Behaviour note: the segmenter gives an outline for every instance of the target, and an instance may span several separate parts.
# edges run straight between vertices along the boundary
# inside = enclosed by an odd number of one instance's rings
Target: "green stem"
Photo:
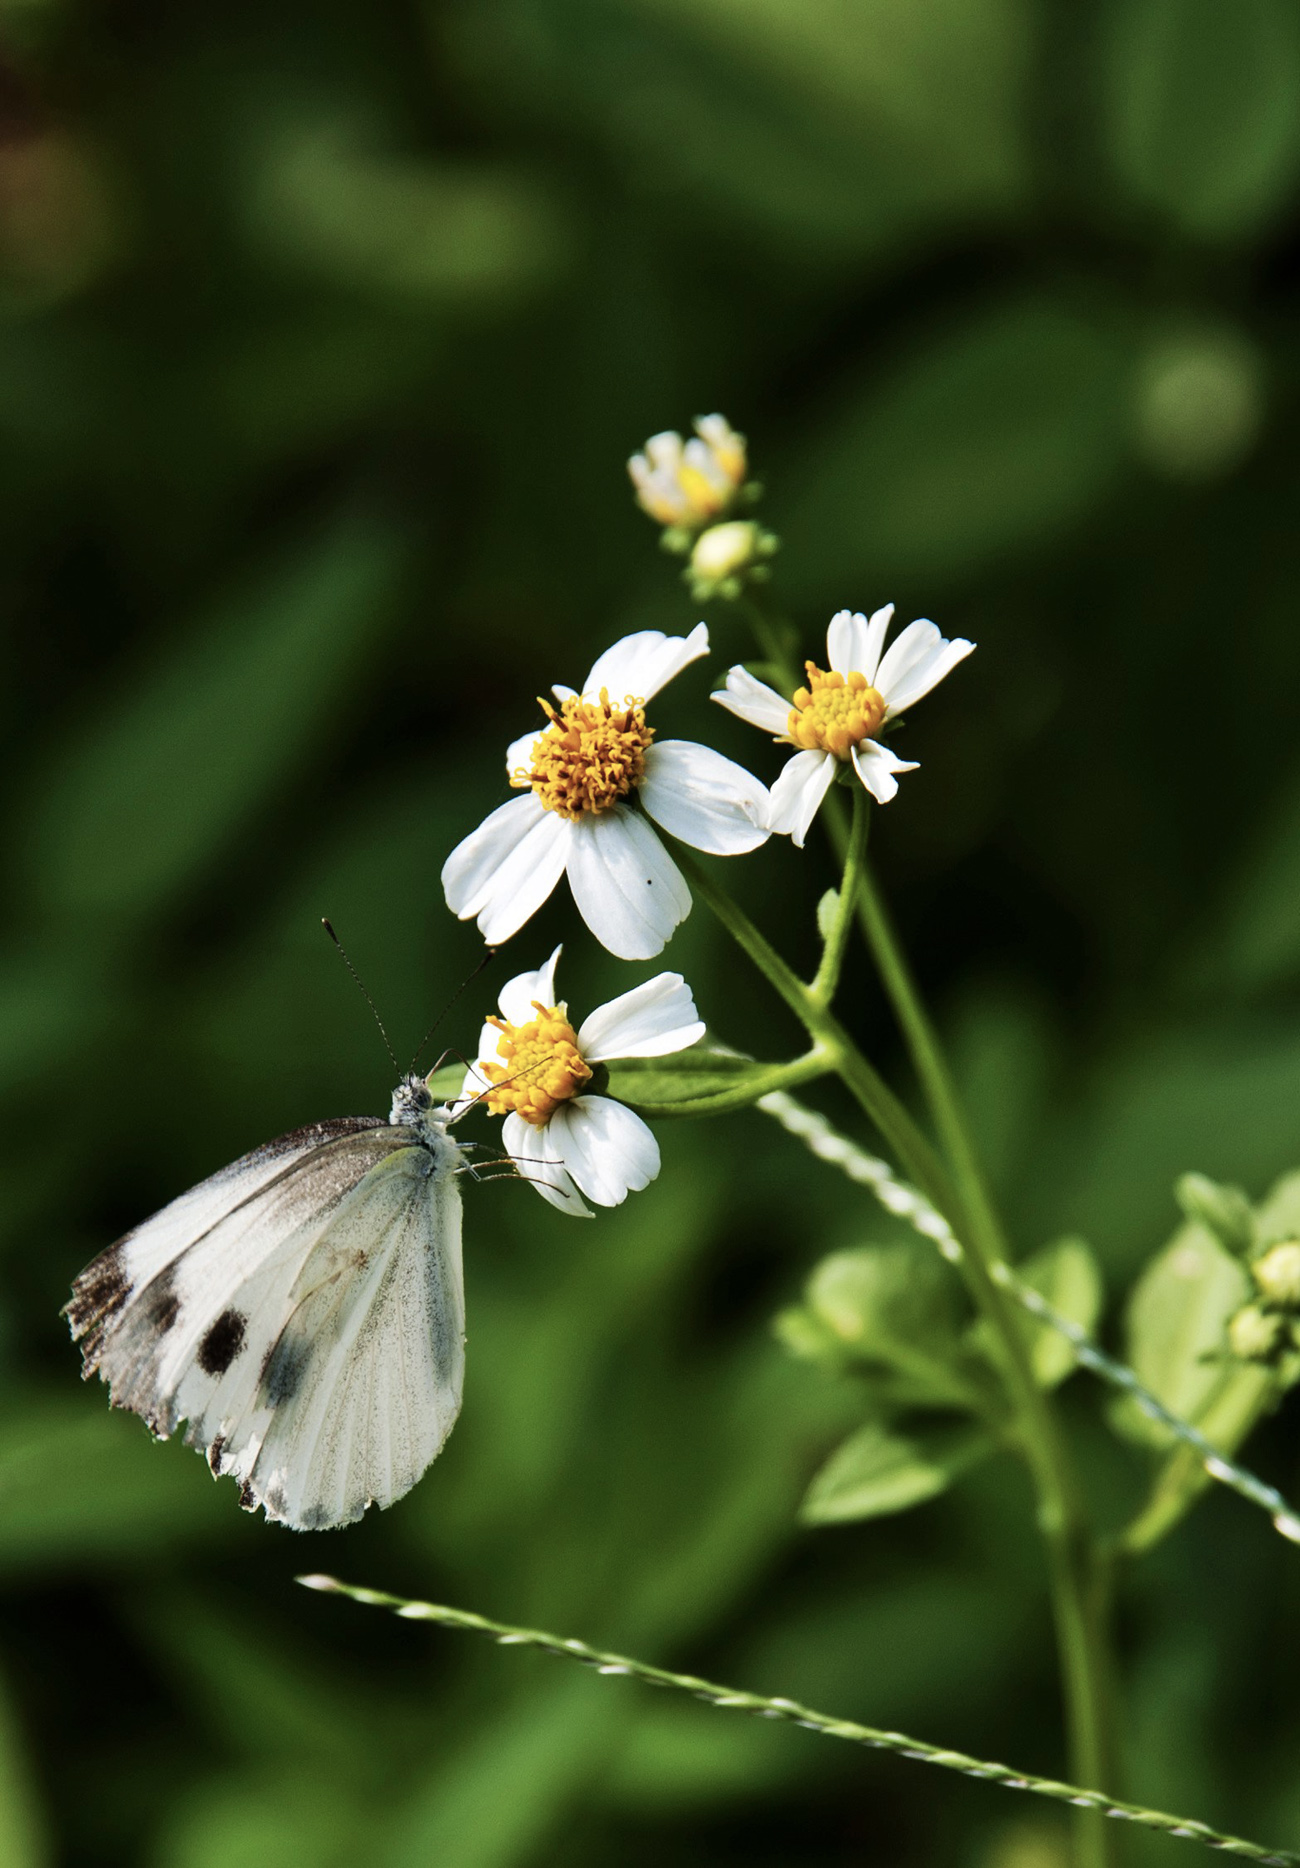
[[[863,787],[855,785],[853,793],[852,816],[842,874],[831,927],[826,939],[821,961],[811,988],[812,994],[822,1006],[830,1007],[837,991],[857,904],[859,885],[865,873],[867,832],[869,823],[867,795]]]
[[[995,1280],[993,1266],[1004,1262],[1001,1235],[978,1180],[955,1161],[956,1187],[905,1110],[813,988],[804,984],[732,899],[687,850],[678,848],[677,860],[693,886],[803,1024],[893,1152],[900,1166],[945,1216],[965,1245],[961,1265],[976,1303],[994,1329],[1018,1423],[1021,1446],[1037,1485],[1039,1525],[1047,1546],[1053,1607],[1063,1679],[1069,1747],[1073,1772],[1084,1781],[1104,1785],[1107,1765],[1106,1706],[1090,1539],[1071,1465],[1050,1405],[1034,1378],[1023,1331],[1008,1297]],[[1109,1833],[1094,1812],[1081,1812],[1078,1827],[1078,1868],[1111,1868]],[[909,1026],[929,1031],[901,955],[892,950],[890,980],[909,1001]],[[872,924],[889,936],[888,924],[881,918]],[[930,1038],[931,1051],[942,1072],[937,1046]],[[953,1097],[951,1114],[960,1122]]]
[[[1090,1782],[1106,1784],[1110,1765],[1108,1664],[1104,1622],[1105,1593],[1096,1585],[1094,1548],[1080,1491],[1051,1403],[1035,1381],[1018,1320],[996,1273],[1006,1261],[1006,1246],[942,1051],[865,858],[856,876],[859,919],[910,1052],[945,1153],[952,1168],[966,1222],[963,1231],[970,1280],[981,1308],[996,1329],[1038,1491],[1040,1527],[1048,1549],[1054,1616],[1063,1677],[1072,1770]],[[1078,1826],[1080,1868],[1107,1868],[1111,1858],[1109,1831],[1092,1816],[1084,1815]]]

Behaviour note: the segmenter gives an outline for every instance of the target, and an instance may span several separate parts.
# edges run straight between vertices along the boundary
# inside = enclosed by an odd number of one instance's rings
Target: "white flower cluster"
[[[564,875],[586,926],[613,955],[632,961],[657,956],[692,908],[687,882],[660,832],[710,856],[736,856],[757,850],[773,834],[789,835],[800,848],[837,772],[851,772],[879,804],[897,795],[899,774],[916,768],[886,742],[900,715],[939,683],[975,646],[965,639],[947,640],[929,620],[914,621],[886,648],[892,604],[870,615],[840,610],[828,625],[825,669],[807,661],[804,682],[786,697],[737,664],[711,699],[793,751],[770,790],[742,766],[694,740],[659,739],[647,711],[670,681],[710,651],[704,622],[683,638],[648,629],[623,637],[597,658],[580,689],[554,685],[537,723],[507,746],[507,783],[518,795],[500,804],[453,851],[441,871],[447,904],[460,919],[474,919],[489,946],[507,941],[544,905]],[[658,1174],[658,1146],[641,1118],[593,1085],[599,1066],[618,1059],[667,1055],[695,1043],[705,1032],[682,976],[667,972],[602,1007],[575,1029],[554,990],[559,948],[545,967],[510,980],[465,1078],[461,1100],[503,1117],[503,1146],[519,1171],[551,1203],[576,1214],[619,1202]],[[736,514],[761,491],[748,482],[747,443],[721,415],[699,417],[693,437],[658,433],[628,463],[638,503],[665,531],[665,543],[692,556],[687,578],[699,597],[737,595],[746,579],[760,579],[776,540]]]
[[[619,958],[641,961],[659,954],[692,905],[687,885],[659,831],[709,855],[734,856],[755,850],[776,833],[801,845],[838,768],[847,765],[880,804],[895,797],[898,774],[916,767],[896,756],[882,736],[901,713],[931,690],[974,646],[966,640],[947,641],[929,620],[914,621],[885,649],[893,605],[870,615],[840,611],[827,629],[827,670],[806,663],[806,683],[787,698],[735,665],[712,699],[794,751],[771,790],[721,752],[689,740],[658,740],[645,711],[669,682],[710,650],[704,623],[684,638],[646,630],[622,638],[597,659],[580,690],[555,685],[540,724],[508,745],[505,762],[508,784],[521,794],[501,804],[452,852],[441,873],[447,904],[462,919],[474,918],[490,946],[506,941],[539,910],[565,874],[579,913],[597,939]],[[514,977],[500,994],[500,1017],[487,1023],[461,1095],[504,1117],[503,1146],[519,1171],[548,1201],[576,1215],[619,1202],[658,1174],[659,1151],[644,1121],[610,1097],[586,1088],[595,1066],[613,1059],[664,1055],[686,1048],[704,1034],[689,990],[679,974],[663,974],[602,1007],[575,1030],[553,987],[559,949],[543,969]],[[647,472],[670,465],[664,436],[647,445]],[[690,445],[671,458],[679,479]]]

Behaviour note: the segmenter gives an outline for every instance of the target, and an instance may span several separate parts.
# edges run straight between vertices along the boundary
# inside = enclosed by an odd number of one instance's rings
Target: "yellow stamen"
[[[532,1002],[538,1018],[518,1026],[496,1016],[486,1021],[499,1031],[498,1054],[503,1062],[482,1061],[478,1067],[494,1087],[484,1099],[490,1112],[501,1116],[515,1110],[532,1126],[543,1127],[559,1104],[574,1096],[593,1073],[580,1055],[575,1032],[567,1020],[564,1007],[546,1007],[536,1001]]]
[[[801,749],[828,751],[841,760],[848,759],[852,747],[876,734],[885,717],[887,705],[882,695],[859,673],[823,672],[810,661],[805,664],[809,684],[795,692],[787,729],[790,740]]]
[[[510,774],[513,788],[532,788],[545,808],[571,820],[608,811],[640,784],[645,774],[645,756],[654,736],[645,719],[643,706],[632,696],[616,707],[603,687],[598,702],[571,696],[557,709],[543,699],[539,701],[551,722],[532,743],[532,765]]]

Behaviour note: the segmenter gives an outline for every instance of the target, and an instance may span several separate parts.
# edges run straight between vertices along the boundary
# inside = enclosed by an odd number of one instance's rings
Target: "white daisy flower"
[[[897,794],[897,773],[917,769],[916,762],[902,761],[877,737],[886,724],[930,691],[976,646],[966,639],[946,640],[930,620],[913,621],[882,656],[883,643],[895,607],[891,604],[866,617],[843,609],[833,617],[827,632],[828,673],[807,661],[808,683],[787,700],[739,666],[729,669],[724,689],[711,695],[721,706],[797,749],[771,789],[770,830],[789,835],[800,848],[839,765],[849,761],[868,792],[882,804]]]
[[[550,1203],[577,1216],[591,1216],[583,1196],[601,1206],[619,1205],[630,1191],[641,1191],[659,1174],[661,1154],[650,1128],[630,1109],[606,1095],[584,1091],[599,1063],[631,1057],[657,1057],[685,1049],[705,1034],[689,989],[680,974],[665,972],[598,1008],[575,1031],[565,1003],[555,999],[555,969],[562,950],[558,947],[543,968],[516,976],[503,987],[499,999],[500,1016],[487,1019],[463,1086],[462,1099],[481,1099],[492,1114],[503,1115],[502,1145],[519,1170]]]
[[[747,470],[746,439],[731,429],[724,416],[713,414],[695,420],[696,436],[685,441],[673,430],[650,437],[643,452],[631,457],[627,465],[642,509],[660,524],[687,532],[708,524],[732,506],[744,483]]]
[[[597,659],[581,692],[553,687],[559,706],[540,701],[548,722],[510,744],[505,762],[511,785],[528,793],[499,807],[451,853],[441,874],[448,907],[462,919],[474,918],[490,946],[504,942],[541,907],[566,872],[579,914],[607,950],[624,959],[645,959],[657,955],[690,909],[691,899],[683,877],[647,819],[652,818],[683,843],[712,854],[733,855],[754,850],[768,838],[768,792],[750,773],[710,748],[683,740],[655,741],[644,707],[671,678],[709,650],[707,627],[702,623],[685,639],[647,630],[623,638]]]

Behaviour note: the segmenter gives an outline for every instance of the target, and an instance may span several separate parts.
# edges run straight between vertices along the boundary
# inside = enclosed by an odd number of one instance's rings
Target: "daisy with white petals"
[[[705,1034],[689,989],[680,974],[664,973],[598,1008],[575,1031],[565,1003],[555,999],[555,969],[562,949],[557,948],[544,968],[516,976],[500,991],[500,1017],[489,1018],[482,1029],[476,1061],[468,1068],[461,1099],[480,1099],[491,1113],[504,1116],[501,1143],[520,1171],[552,1205],[579,1216],[591,1216],[583,1196],[600,1206],[614,1206],[658,1176],[659,1148],[649,1127],[630,1109],[606,1095],[587,1090],[597,1065],[617,1059],[662,1056],[687,1048]]]
[[[711,749],[683,740],[658,741],[646,719],[645,706],[681,670],[708,651],[708,630],[702,622],[686,639],[648,630],[625,637],[597,659],[581,692],[553,687],[558,706],[540,700],[547,721],[511,744],[505,762],[511,786],[527,794],[500,806],[452,852],[441,873],[447,904],[462,920],[473,917],[490,945],[504,942],[540,908],[565,873],[585,923],[609,951],[622,958],[643,960],[659,953],[692,904],[684,879],[648,819],[652,819],[683,842],[711,854],[734,855],[754,850],[768,838],[768,792],[750,773]]]
[[[844,609],[831,620],[827,635],[828,672],[807,661],[807,684],[787,700],[738,665],[728,671],[725,688],[711,697],[723,707],[796,749],[771,790],[770,829],[790,836],[799,847],[840,765],[850,762],[862,784],[879,803],[888,802],[897,793],[897,774],[918,767],[897,757],[879,737],[886,725],[936,686],[976,645],[965,639],[947,640],[930,620],[914,620],[882,655],[894,606],[890,604],[867,617]]]
[[[685,441],[676,431],[665,431],[648,439],[643,453],[634,454],[627,463],[641,508],[663,526],[688,532],[711,523],[735,504],[743,489],[747,468],[745,438],[734,431],[720,413],[697,418],[695,436]]]

